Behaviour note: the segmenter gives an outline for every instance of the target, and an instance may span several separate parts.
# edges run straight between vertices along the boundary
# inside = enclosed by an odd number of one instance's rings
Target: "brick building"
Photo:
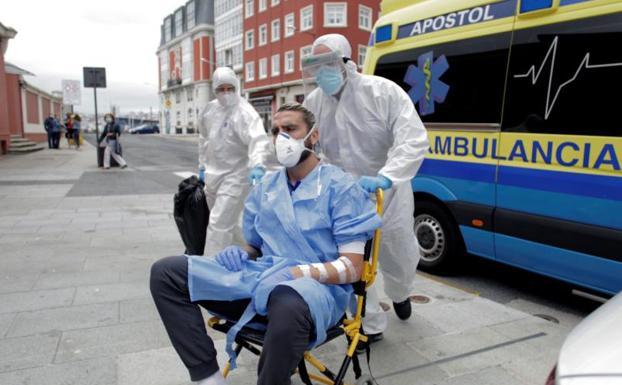
[[[210,79],[215,68],[214,31],[214,0],[190,0],[164,19],[161,28],[161,34],[160,45],[157,51],[159,71],[160,116],[160,127],[163,134],[178,134],[195,133],[197,129],[198,117],[201,110],[211,98]]]
[[[300,58],[310,53],[312,43],[316,37],[329,33],[340,33],[348,38],[352,47],[352,59],[362,66],[373,24],[378,17],[380,0],[340,1],[300,0],[243,0],[244,64],[245,91],[249,100],[261,115],[266,127],[270,127],[272,114],[281,104],[291,101],[302,101],[304,97],[300,68]]]

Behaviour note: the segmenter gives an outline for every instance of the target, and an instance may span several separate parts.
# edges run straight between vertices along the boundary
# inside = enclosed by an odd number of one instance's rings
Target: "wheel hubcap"
[[[423,214],[416,217],[415,220],[414,231],[416,235],[422,255],[422,259],[426,262],[433,262],[440,258],[445,248],[445,234],[439,222],[433,217],[427,214]]]

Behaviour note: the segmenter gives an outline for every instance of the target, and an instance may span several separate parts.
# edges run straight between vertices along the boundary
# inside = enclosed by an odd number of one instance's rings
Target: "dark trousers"
[[[53,132],[52,135],[52,148],[57,149],[59,148],[60,138],[61,133],[59,132]]]
[[[54,142],[53,137],[54,134],[51,132],[47,132],[48,148],[50,149],[54,148],[53,146]]]
[[[188,370],[192,381],[198,381],[210,376],[219,370],[216,358],[216,351],[212,340],[207,334],[199,305],[212,312],[233,320],[239,319],[250,300],[225,301],[205,301],[191,302],[189,295],[187,260],[185,256],[166,257],[153,264],[151,271],[150,288],[155,303],[173,346]],[[294,289],[286,286],[277,286],[270,296],[268,304],[268,313],[266,317],[256,316],[253,322],[267,322],[267,329],[258,368],[258,385],[289,385],[292,372],[302,358],[314,333],[314,324],[307,304]]]

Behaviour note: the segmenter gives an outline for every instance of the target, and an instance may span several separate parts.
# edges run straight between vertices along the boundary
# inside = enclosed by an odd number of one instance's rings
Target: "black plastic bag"
[[[177,192],[174,197],[174,218],[182,239],[186,248],[185,254],[192,255],[203,255],[205,246],[207,225],[209,221],[209,210],[206,200],[204,190],[204,183],[195,176],[191,176],[180,183]]]

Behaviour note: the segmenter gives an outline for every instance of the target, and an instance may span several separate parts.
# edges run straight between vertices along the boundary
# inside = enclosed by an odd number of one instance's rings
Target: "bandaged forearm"
[[[311,278],[323,283],[336,284],[341,284],[350,283],[358,281],[360,277],[360,273],[351,260],[345,256],[341,256],[334,261],[326,263],[316,263],[305,265],[299,265],[296,267],[300,270],[303,277]]]

